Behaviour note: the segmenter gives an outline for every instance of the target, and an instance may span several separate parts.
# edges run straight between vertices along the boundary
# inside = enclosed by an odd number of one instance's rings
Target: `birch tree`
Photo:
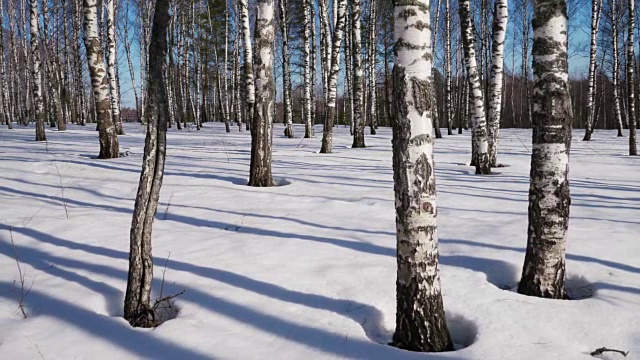
[[[256,76],[255,89],[255,108],[251,131],[252,142],[249,186],[260,187],[267,187],[275,185],[272,175],[271,165],[272,153],[273,118],[275,102],[275,89],[273,75],[273,44],[275,39],[274,24],[274,0],[258,0],[255,35],[256,52],[255,61]]]
[[[106,159],[115,158],[119,157],[119,144],[114,125],[111,116],[111,104],[109,96],[109,86],[106,76],[106,72],[103,52],[99,35],[96,0],[83,0],[84,18],[84,40],[90,75],[94,100],[97,116],[99,134],[100,148],[99,159]]]
[[[30,0],[30,24],[31,46],[31,63],[32,67],[33,97],[36,122],[36,141],[46,141],[45,126],[45,118],[42,93],[41,66],[39,48],[38,44],[39,34],[38,0]]]
[[[112,122],[113,120],[117,135],[123,135],[124,132],[120,117],[119,92],[118,79],[116,75],[117,60],[116,55],[116,49],[117,45],[116,38],[116,0],[105,0],[107,19],[107,67],[111,100]]]
[[[369,90],[368,95],[369,99],[370,119],[370,129],[371,135],[376,135],[377,121],[377,83],[376,78],[377,46],[377,23],[377,4],[376,0],[369,0],[369,21],[368,28],[369,26],[368,47],[369,55],[368,68],[369,76],[368,80]]]
[[[0,119],[0,125],[6,124],[9,129],[12,129],[12,119],[9,112],[9,100],[10,102],[9,95],[6,75],[5,68],[5,58],[4,35],[4,30],[3,23],[4,15],[3,2],[4,1],[0,0],[0,93],[1,97],[0,112],[2,113]]]
[[[280,17],[279,21],[282,38],[283,75],[283,91],[284,113],[285,135],[289,138],[293,138],[294,136],[292,116],[291,85],[290,61],[289,46],[289,31],[288,0],[279,0],[280,13]]]
[[[628,112],[629,138],[629,155],[633,156],[637,155],[636,133],[635,100],[635,86],[634,68],[635,64],[634,43],[634,23],[635,13],[634,0],[628,0],[628,27],[627,50],[627,90],[628,104],[627,108]]]
[[[593,130],[593,125],[595,114],[595,108],[596,78],[597,43],[599,27],[602,9],[602,0],[592,0],[591,22],[590,43],[589,71],[588,76],[587,110],[586,108],[587,116],[585,127],[585,133],[583,141],[590,141]]]
[[[327,80],[328,87],[326,109],[326,115],[321,149],[319,153],[332,153],[332,147],[333,128],[336,109],[337,85],[338,75],[340,67],[340,51],[344,28],[346,8],[346,0],[338,0],[337,19],[334,30],[331,43],[332,43],[329,72]]]
[[[354,127],[352,148],[365,148],[364,130],[365,124],[363,110],[363,80],[362,57],[361,34],[361,26],[362,4],[362,0],[353,0],[351,3],[351,40],[352,44],[351,51],[351,59],[346,60],[352,62],[352,66],[353,78],[352,83],[353,89]]]
[[[445,317],[438,267],[438,243],[436,221],[436,195],[433,152],[433,122],[431,116],[431,93],[434,89],[431,82],[432,57],[430,39],[429,0],[396,0],[394,6],[395,38],[394,93],[395,120],[393,128],[393,159],[397,238],[396,327],[393,337],[393,345],[407,350],[437,352],[453,349]]]
[[[499,136],[503,91],[504,46],[508,19],[508,0],[496,0],[494,11],[493,26],[492,65],[491,69],[489,113],[488,131],[489,135],[488,140],[489,164],[492,168],[497,166],[497,155]]]
[[[613,37],[612,35],[613,49],[613,74],[612,72],[614,110],[615,112],[616,123],[618,131],[618,138],[623,136],[622,130],[623,126],[619,90],[619,75],[620,77],[618,50],[619,52],[618,41],[619,34],[618,29],[618,22],[617,9],[618,5],[616,0],[612,0],[611,3],[612,25],[612,29]]]
[[[252,126],[253,111],[255,102],[255,92],[253,72],[253,54],[249,21],[248,0],[239,0],[240,19],[243,38],[244,50],[244,65],[245,81],[247,110],[247,116],[246,123],[248,127]]]
[[[451,68],[452,57],[451,52],[451,21],[450,0],[444,0],[445,6],[445,17],[444,50],[445,61],[444,62],[445,81],[444,98],[444,110],[445,120],[447,124],[448,131],[448,135],[453,135],[453,126],[451,96],[452,79]]]
[[[311,55],[311,48],[315,44],[311,36],[311,22],[316,20],[311,17],[311,8],[313,4],[311,0],[303,0],[304,22],[304,54],[304,96],[303,109],[305,125],[305,138],[311,138],[314,134],[312,114],[312,105],[313,101],[312,96],[312,87],[311,80],[312,72],[316,69],[312,62]]]
[[[533,58],[534,79],[533,102],[533,147],[530,177],[528,241],[522,275],[518,288],[519,293],[532,296],[559,299],[566,298],[565,283],[565,259],[566,237],[568,226],[570,198],[568,177],[571,136],[572,114],[568,85],[567,28],[567,6],[565,0],[535,0],[533,27],[534,27]]]
[[[124,317],[133,327],[151,327],[158,324],[157,314],[150,303],[151,288],[153,278],[152,229],[163,179],[166,154],[166,138],[168,110],[168,101],[163,76],[163,68],[167,51],[167,27],[170,21],[169,12],[170,0],[156,0],[150,42],[148,82],[147,111],[147,130],[143,163],[135,204],[130,234],[130,246],[128,278],[124,304]]]
[[[476,144],[472,149],[475,153],[473,157],[476,170],[476,174],[486,175],[491,174],[491,170],[488,152],[488,142],[484,98],[480,78],[477,67],[475,43],[470,0],[461,0],[459,6],[459,13],[461,25],[461,38],[463,43],[465,60],[467,69],[467,75],[471,90],[471,95],[473,106],[473,116],[472,114],[473,133]]]

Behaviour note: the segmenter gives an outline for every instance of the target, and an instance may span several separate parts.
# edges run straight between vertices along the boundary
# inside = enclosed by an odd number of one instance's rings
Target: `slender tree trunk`
[[[521,281],[518,287],[518,292],[526,295],[557,299],[566,298],[565,283],[565,260],[566,234],[568,227],[570,199],[568,176],[572,118],[571,101],[568,89],[567,31],[566,0],[535,0],[533,58],[534,80],[533,147],[529,196],[529,219],[527,248]]]
[[[369,22],[369,74],[369,92],[368,94],[369,98],[370,120],[370,129],[371,135],[376,135],[376,131],[378,118],[377,113],[377,82],[376,73],[377,51],[377,29],[376,24],[377,20],[376,9],[377,4],[375,0],[370,0],[369,7],[370,5]]]
[[[434,140],[432,136],[433,126],[431,111],[433,86],[431,82],[432,57],[430,39],[429,0],[396,0],[394,7],[396,61],[394,68],[394,106],[397,120],[393,128],[393,158],[397,237],[396,328],[393,338],[394,346],[413,351],[441,352],[453,349],[446,321],[440,283],[438,264],[438,242],[436,222],[436,192],[433,153]]]
[[[320,153],[332,153],[332,144],[333,128],[336,109],[337,85],[338,75],[340,67],[339,61],[340,57],[339,55],[342,41],[345,18],[346,6],[346,0],[339,0],[337,12],[337,20],[332,40],[331,63],[328,79],[328,90],[327,107],[325,123],[323,134],[322,145]]]
[[[252,140],[250,173],[249,186],[258,187],[267,187],[275,185],[272,175],[271,164],[272,152],[273,118],[275,106],[275,90],[272,67],[273,59],[273,44],[275,39],[274,18],[274,0],[257,0],[257,13],[255,35],[256,50],[255,63],[256,72],[255,95],[255,111],[251,129]]]
[[[431,92],[432,97],[431,102],[432,100],[431,112],[432,110],[432,119],[434,123],[435,130],[435,134],[436,138],[442,138],[438,113],[437,104],[436,91]],[[433,30],[431,36],[431,48],[436,50],[437,43],[438,25],[440,16],[441,0],[436,0],[436,12],[434,18],[434,23]],[[436,67],[432,66],[431,81],[433,83],[435,83],[435,68]]]
[[[618,138],[623,136],[622,130],[623,128],[622,115],[620,101],[619,75],[618,40],[619,33],[618,30],[617,6],[617,1],[613,0],[611,4],[612,14],[613,50],[613,72],[612,76],[614,108],[618,133]]]
[[[33,87],[33,97],[36,121],[36,141],[46,141],[45,126],[45,118],[42,91],[42,80],[40,71],[41,66],[39,48],[38,44],[39,34],[38,0],[30,0],[30,20],[31,42],[32,75]]]
[[[497,155],[499,136],[502,100],[503,96],[504,47],[508,18],[508,0],[497,0],[495,4],[493,23],[492,67],[491,68],[489,113],[488,132],[488,142],[489,162],[491,167],[497,167]]]
[[[283,92],[284,112],[285,136],[289,138],[294,138],[292,115],[291,88],[290,57],[289,52],[289,34],[288,29],[289,25],[288,10],[288,0],[279,0],[280,14],[280,28],[282,36],[282,46],[283,68],[282,78],[283,80]]]
[[[119,94],[118,79],[116,75],[117,60],[116,55],[116,50],[117,46],[116,37],[116,0],[105,0],[107,16],[107,67],[111,100],[112,121],[114,123],[117,135],[125,135],[120,117]]]
[[[475,160],[476,174],[486,175],[491,174],[491,169],[489,161],[488,150],[487,130],[482,86],[478,72],[476,62],[475,40],[473,30],[473,24],[471,14],[470,0],[461,0],[459,8],[462,34],[461,35],[464,47],[464,51],[468,77],[471,88],[471,96],[474,104],[473,115],[473,135],[475,135],[476,146],[472,149],[476,152]]]
[[[310,56],[311,70],[311,100],[310,98],[311,104],[311,128],[312,132],[311,135],[315,137],[315,129],[313,128],[315,124],[317,111],[316,102],[316,91],[315,87],[316,83],[316,65],[317,61],[316,50],[316,34],[315,7],[315,1],[311,0],[307,0],[310,7],[310,20],[311,24],[310,33],[310,44],[311,52]]]
[[[156,212],[163,179],[166,154],[166,140],[168,108],[168,103],[163,76],[163,67],[167,51],[167,43],[166,34],[169,21],[169,0],[156,0],[150,45],[149,61],[147,110],[147,133],[145,143],[145,151],[130,233],[130,246],[128,279],[124,305],[124,317],[133,327],[151,327],[160,324],[150,303],[150,297],[153,275],[152,241],[151,239],[153,222]]]
[[[636,129],[634,83],[635,83],[634,70],[635,57],[634,50],[634,23],[635,17],[634,0],[628,0],[628,28],[627,51],[627,92],[628,104],[627,108],[628,112],[629,138],[629,155],[633,156],[637,156]]]
[[[12,123],[13,119],[10,115],[9,108],[9,97],[6,74],[5,71],[5,59],[4,36],[3,18],[4,19],[3,1],[0,0],[0,94],[2,98],[2,101],[0,105],[0,112],[2,113],[0,119],[0,125],[4,123],[10,129],[12,129]]]
[[[99,31],[96,4],[96,0],[84,0],[84,39],[90,74],[94,99],[96,108],[100,145],[100,152],[98,157],[101,159],[109,159],[119,157],[119,145],[113,122],[111,116],[111,104],[109,96],[109,88],[106,75],[103,52],[99,36]]]
[[[344,50],[345,62],[345,93],[344,97],[345,101],[345,114],[347,105],[349,109],[348,109],[350,128],[350,135],[353,136],[355,128],[354,101],[353,76],[353,37],[352,33],[353,25],[353,18],[352,11],[348,6],[346,17],[345,28],[347,29],[345,32]]]
[[[451,88],[452,84],[451,73],[451,64],[452,60],[451,51],[451,21],[450,0],[444,0],[445,4],[445,26],[444,51],[445,59],[444,64],[445,70],[444,109],[445,120],[447,124],[448,135],[453,135],[453,126],[451,100]]]
[[[305,125],[305,138],[311,138],[314,134],[312,115],[312,103],[313,101],[312,96],[311,73],[315,68],[311,60],[311,56],[310,47],[312,47],[314,43],[310,36],[311,32],[311,22],[315,20],[311,16],[311,8],[313,4],[311,0],[303,0],[304,20],[304,96],[303,109]]]
[[[590,141],[593,130],[593,126],[595,115],[595,104],[594,104],[596,89],[596,71],[597,49],[597,36],[599,28],[599,23],[601,15],[602,4],[602,0],[592,0],[592,8],[590,53],[588,83],[587,106],[586,113],[587,111],[587,117],[585,127],[585,133],[583,141]]]
[[[365,143],[364,131],[365,123],[365,119],[363,111],[363,72],[362,65],[361,28],[362,0],[352,0],[351,5],[351,35],[352,47],[351,51],[353,68],[353,72],[354,124],[353,139],[352,148],[365,148]]]
[[[252,127],[253,123],[252,119],[256,92],[254,85],[253,68],[253,56],[251,38],[249,21],[248,0],[239,0],[241,24],[244,46],[244,61],[245,83],[246,90],[247,114],[246,122],[248,127]]]

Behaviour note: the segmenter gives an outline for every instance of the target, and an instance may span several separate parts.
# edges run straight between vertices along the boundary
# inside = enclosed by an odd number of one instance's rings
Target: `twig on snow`
[[[610,349],[605,347],[601,347],[590,353],[591,356],[597,356],[602,354],[605,352],[613,352],[618,353],[624,356],[625,358],[629,353],[629,351],[625,352],[620,350],[614,349]]]
[[[22,314],[25,319],[29,316],[26,314],[24,300],[29,291],[25,292],[25,275],[22,270],[20,264],[17,254],[17,252],[14,241],[13,236],[12,227],[9,228],[10,237],[14,258],[15,259],[19,274],[20,293],[18,303],[18,308]]]

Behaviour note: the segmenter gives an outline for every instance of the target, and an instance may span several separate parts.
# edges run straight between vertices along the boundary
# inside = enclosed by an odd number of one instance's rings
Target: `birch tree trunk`
[[[351,37],[352,47],[351,51],[353,68],[353,87],[354,127],[352,148],[365,148],[364,130],[365,124],[365,117],[363,113],[363,79],[362,58],[361,35],[361,24],[362,4],[362,0],[352,0],[351,5]]]
[[[124,317],[133,327],[150,327],[158,325],[159,321],[150,303],[150,296],[153,276],[152,237],[152,229],[163,179],[166,153],[166,139],[168,110],[168,102],[163,75],[163,68],[167,51],[167,27],[169,23],[169,0],[156,0],[150,44],[148,82],[147,112],[146,112],[148,129],[145,141],[145,151],[143,161],[143,166],[136,198],[130,234],[130,245],[128,278],[124,306]]]
[[[495,4],[493,23],[492,65],[491,69],[490,90],[490,100],[488,130],[489,135],[488,140],[489,164],[492,168],[497,166],[497,155],[499,136],[503,91],[504,46],[508,19],[508,0],[497,0]]]
[[[113,122],[111,116],[111,104],[109,96],[109,85],[106,76],[103,51],[100,41],[97,15],[96,0],[83,0],[84,14],[84,40],[92,86],[93,93],[97,116],[100,146],[100,152],[98,158],[102,159],[119,158],[119,145]]]
[[[255,91],[255,110],[251,130],[252,143],[249,186],[258,187],[264,187],[275,186],[271,171],[272,149],[273,119],[275,100],[275,89],[273,77],[273,44],[275,39],[274,24],[274,0],[258,0],[255,35],[256,52],[255,61],[256,76]]]
[[[346,8],[346,0],[338,0],[337,19],[333,35],[330,66],[328,80],[328,95],[326,107],[327,107],[326,116],[321,149],[319,153],[332,153],[332,143],[333,127],[336,109],[337,85],[338,75],[340,67],[339,56],[343,34]]]
[[[331,35],[329,23],[328,0],[318,0],[318,6],[320,21],[320,58],[323,89],[324,111],[325,119],[324,126],[326,126],[326,122],[328,106],[328,94],[329,90],[328,81],[331,65]]]
[[[627,51],[627,92],[628,104],[627,108],[628,112],[629,138],[629,156],[637,156],[636,131],[635,104],[634,87],[635,80],[634,73],[635,58],[634,49],[634,23],[635,17],[634,0],[628,0],[628,28]]]
[[[303,0],[304,22],[304,40],[303,38],[304,46],[304,98],[303,109],[305,125],[305,133],[304,138],[311,138],[314,134],[313,122],[311,109],[312,107],[312,93],[311,74],[315,67],[312,62],[310,50],[314,43],[310,36],[311,36],[311,22],[315,20],[311,16],[311,8],[313,4],[311,0]]]
[[[31,43],[32,74],[33,90],[33,97],[36,121],[36,141],[46,141],[45,126],[45,118],[42,91],[41,68],[39,48],[38,44],[39,34],[38,0],[30,0],[30,21]]]
[[[470,0],[461,0],[459,7],[459,13],[462,31],[461,36],[464,48],[464,53],[469,83],[471,87],[471,96],[473,103],[473,132],[475,136],[476,145],[473,150],[475,150],[475,162],[476,174],[488,175],[492,173],[489,161],[488,150],[487,128],[484,105],[484,100],[481,81],[478,72],[476,59],[475,40],[474,36]]]
[[[533,25],[534,29],[533,58],[534,80],[533,103],[533,147],[530,176],[528,242],[521,280],[518,287],[518,292],[525,295],[557,299],[566,298],[565,283],[565,260],[566,234],[568,227],[570,199],[568,176],[571,137],[572,111],[568,87],[567,30],[566,0],[535,0]]]
[[[346,109],[348,105],[348,114],[350,126],[350,135],[354,136],[355,125],[354,121],[355,117],[354,112],[354,100],[353,77],[353,50],[352,52],[353,44],[353,34],[352,36],[353,20],[352,11],[348,7],[345,22],[345,34],[344,45],[345,67],[345,93],[344,97],[345,105],[345,118],[346,116]]]
[[[284,113],[285,136],[293,139],[294,135],[292,117],[291,86],[290,60],[289,49],[289,35],[288,28],[289,24],[288,11],[288,0],[279,0],[280,10],[280,25],[282,37],[283,76],[283,91]]]
[[[80,36],[80,27],[82,23],[82,13],[83,9],[82,0],[74,0],[74,17],[75,17],[73,33],[74,52],[75,72],[75,80],[77,92],[76,95],[76,100],[78,107],[79,125],[84,126],[86,125],[87,120],[85,108],[85,94],[82,80],[83,78],[83,61],[81,53]]]
[[[596,71],[597,49],[597,36],[599,29],[599,23],[601,15],[602,5],[602,0],[592,0],[592,16],[591,20],[590,51],[589,65],[588,84],[587,104],[586,108],[587,116],[585,127],[585,133],[583,141],[590,141],[593,130],[593,126],[595,115],[595,104],[594,104],[596,89]]]
[[[248,128],[253,126],[253,115],[255,100],[255,91],[253,72],[253,55],[249,21],[248,0],[239,0],[240,16],[244,47],[244,65],[245,79],[247,111],[246,123]]]
[[[369,27],[369,95],[369,108],[371,113],[370,118],[370,129],[371,135],[376,135],[377,121],[377,83],[376,74],[377,50],[376,46],[377,34],[376,20],[377,22],[376,5],[377,7],[376,0],[370,0]]]
[[[394,4],[395,29],[394,33],[396,58],[394,69],[394,106],[396,121],[393,128],[393,158],[397,237],[396,328],[393,338],[393,345],[407,350],[436,352],[452,350],[453,346],[446,322],[438,268],[438,243],[436,221],[436,195],[433,152],[433,123],[431,118],[432,90],[431,76],[432,58],[430,36],[429,0],[396,0]]]
[[[623,126],[622,117],[619,92],[620,94],[619,83],[619,62],[618,53],[619,49],[618,44],[618,38],[619,34],[618,29],[617,5],[617,1],[611,1],[613,44],[613,72],[612,76],[613,90],[614,110],[618,132],[618,138],[623,136],[622,130]]]
[[[451,64],[452,60],[451,51],[451,21],[450,0],[444,0],[445,4],[445,29],[444,48],[445,62],[444,60],[445,73],[444,106],[445,120],[447,124],[448,131],[448,135],[453,135],[453,125],[451,100],[451,86],[452,82],[451,75]]]
[[[436,138],[442,138],[438,113],[436,93],[434,91],[430,93],[432,96],[432,104],[431,108],[432,114],[432,120],[434,124]],[[433,30],[431,34],[431,48],[435,50],[437,43],[437,37],[439,26],[438,27],[440,15],[441,0],[436,0],[436,10],[433,23]],[[431,78],[432,84],[435,78],[435,66],[432,66]]]
[[[107,16],[107,67],[111,100],[112,121],[113,121],[117,135],[124,135],[124,132],[120,117],[119,93],[118,80],[116,73],[117,62],[116,51],[117,44],[116,39],[115,21],[116,17],[116,0],[105,0]]]
[[[0,110],[1,114],[0,121],[0,125],[4,123],[10,129],[12,129],[12,122],[13,120],[10,115],[9,95],[8,90],[7,80],[5,70],[5,58],[4,35],[4,31],[3,22],[4,16],[3,1],[0,0],[0,89],[2,100]]]

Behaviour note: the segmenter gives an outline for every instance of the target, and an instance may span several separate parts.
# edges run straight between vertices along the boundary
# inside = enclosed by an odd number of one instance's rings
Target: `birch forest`
[[[100,156],[107,158],[118,156],[116,135],[123,135],[122,122],[145,122],[146,89],[149,70],[149,47],[154,5],[152,0],[96,0],[94,13],[88,14],[81,0],[2,1],[1,47],[2,121],[7,127],[37,123],[36,141],[46,140],[45,127],[64,131],[67,124],[103,124]],[[314,137],[316,125],[322,128],[322,152],[331,152],[332,126],[349,126],[354,147],[365,147],[365,132],[375,134],[378,126],[390,126],[393,121],[392,103],[393,79],[390,72],[394,63],[392,1],[375,0],[350,2],[282,0],[274,8],[273,72],[275,105],[271,114],[276,134],[291,137]],[[480,154],[481,172],[488,172],[486,163],[496,166],[500,128],[531,128],[532,107],[531,94],[533,84],[531,63],[533,0],[499,0],[455,1],[431,0],[434,100],[433,110],[438,138],[445,127],[448,136],[472,128],[474,145],[473,160]],[[250,129],[254,100],[253,49],[256,8],[245,1],[195,1],[176,0],[170,2],[171,19],[168,30],[168,62],[165,71],[169,110],[169,127],[199,129],[205,122],[223,122],[228,132]],[[577,0],[568,0],[570,84],[575,128],[584,128],[584,139],[590,141],[593,129],[618,129],[618,136],[630,138],[630,153],[634,153],[635,121],[638,115],[632,100],[638,91],[638,82],[632,75],[638,61],[634,51],[636,26],[633,22],[635,7],[627,1],[593,0],[589,7]],[[304,133],[295,134],[291,124],[306,124]]]
[[[281,359],[415,359],[415,352],[456,352],[444,357],[460,359],[577,359],[581,356],[638,356],[640,264],[637,259],[640,205],[636,130],[640,113],[640,12],[637,0],[0,0],[0,359],[16,359]]]

